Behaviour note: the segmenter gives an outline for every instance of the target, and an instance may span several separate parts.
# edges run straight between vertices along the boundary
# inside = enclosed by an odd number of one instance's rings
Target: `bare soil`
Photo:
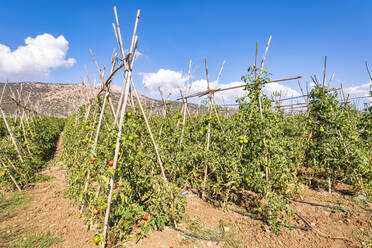
[[[342,207],[352,210],[347,212],[295,202],[291,204],[292,209],[312,226],[312,230],[306,231],[281,227],[281,234],[277,235],[272,232],[269,227],[262,222],[245,215],[215,207],[201,199],[196,195],[192,193],[187,194],[187,205],[184,221],[176,226],[188,233],[195,233],[204,237],[211,237],[210,233],[220,234],[219,238],[228,242],[217,242],[192,238],[167,226],[163,231],[153,231],[148,238],[141,240],[137,243],[131,241],[124,243],[125,247],[159,248],[182,247],[188,248],[219,247],[302,247],[310,248],[314,247],[372,247],[372,215],[364,212],[372,210],[372,204],[368,203],[363,204],[353,196],[342,193],[347,186],[341,184],[336,186],[340,192],[329,193],[324,190],[314,190],[304,186],[301,198],[306,201]],[[50,247],[60,247],[83,248],[98,247],[91,242],[95,232],[88,232],[82,220],[78,218],[79,214],[78,207],[73,205],[72,201],[65,196],[68,186],[65,177],[65,173],[59,160],[62,147],[59,140],[57,150],[51,163],[53,165],[44,170],[42,174],[55,176],[47,182],[33,184],[25,191],[33,198],[22,211],[0,223],[0,227],[17,226],[24,230],[32,230],[32,234],[41,234],[48,230],[54,235],[63,239]],[[291,220],[291,225],[306,226],[305,222],[297,216]]]

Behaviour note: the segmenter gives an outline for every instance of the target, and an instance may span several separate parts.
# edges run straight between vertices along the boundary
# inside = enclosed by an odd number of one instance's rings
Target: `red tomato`
[[[143,218],[144,220],[148,220],[149,219],[149,215],[150,214],[146,213]]]
[[[95,210],[94,212],[93,210],[93,215],[98,215],[99,214],[99,210]]]
[[[114,161],[110,161],[109,164],[110,168],[111,167],[114,165]]]
[[[91,161],[94,162],[98,159],[95,158],[92,158]]]

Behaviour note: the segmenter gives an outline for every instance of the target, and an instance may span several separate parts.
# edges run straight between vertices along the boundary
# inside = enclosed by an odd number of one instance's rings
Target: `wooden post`
[[[116,145],[114,156],[114,161],[113,168],[115,174],[117,165],[120,148],[120,142],[122,131],[123,124],[125,117],[125,112],[129,93],[129,89],[130,85],[129,80],[131,78],[131,74],[132,70],[125,59],[125,54],[122,41],[121,36],[118,18],[117,16],[116,7],[114,9],[119,39],[119,45],[122,56],[124,60],[123,61],[125,68],[124,83],[125,87],[124,94],[124,98],[122,106],[119,103],[118,110],[120,110],[119,128],[117,136]],[[107,231],[111,205],[112,198],[112,194],[114,189],[114,175],[110,177],[109,190],[106,213],[105,214],[103,230],[102,237],[103,235],[103,241],[101,245],[102,248],[105,248],[106,244]],[[136,20],[135,29],[133,34],[132,41],[135,37],[135,34],[139,17],[140,12],[138,9]],[[119,117],[117,113],[116,118]],[[113,124],[116,125],[116,122]]]

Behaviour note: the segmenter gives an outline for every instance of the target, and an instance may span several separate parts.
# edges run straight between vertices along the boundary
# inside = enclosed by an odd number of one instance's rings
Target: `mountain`
[[[60,117],[66,117],[78,109],[83,103],[87,102],[88,96],[94,97],[99,93],[99,87],[95,88],[92,86],[77,84],[60,84],[52,83],[30,82],[21,82],[17,83],[8,83],[5,89],[4,95],[1,106],[7,115],[14,115],[17,107],[16,103],[12,100],[13,92],[17,99],[19,92],[21,92],[21,103],[33,109],[42,114]],[[164,102],[140,95],[141,101],[144,106],[153,111],[158,112],[162,111]],[[120,97],[121,92],[121,88],[114,85],[111,89],[111,95],[114,107],[116,107]],[[167,104],[171,107],[180,107],[182,103],[175,101],[167,101]],[[198,104],[189,104],[189,108],[194,111],[198,108]],[[6,83],[0,83],[0,93],[1,95]],[[137,105],[134,95],[133,96],[135,105]],[[203,106],[201,109],[205,109]]]

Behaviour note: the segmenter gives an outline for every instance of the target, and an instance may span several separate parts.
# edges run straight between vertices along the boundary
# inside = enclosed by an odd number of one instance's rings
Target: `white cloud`
[[[12,81],[24,80],[26,81],[47,80],[50,70],[63,66],[67,67],[71,66],[77,61],[73,58],[65,58],[68,48],[69,43],[62,35],[56,38],[49,34],[45,34],[39,35],[34,38],[28,37],[25,40],[25,46],[20,46],[15,50],[13,51],[7,46],[0,44],[0,80],[3,81],[7,80]]]
[[[351,97],[366,96],[370,95],[369,94],[371,82],[369,83],[363,84],[361,85],[344,88],[345,95],[346,94],[350,94]]]
[[[161,69],[155,73],[143,73],[143,85],[147,90],[146,94],[152,97],[159,97],[159,93],[158,88],[160,87],[166,97],[170,92],[174,99],[180,97],[179,89],[182,89],[185,94],[186,90],[186,86],[187,76],[179,72],[166,69]],[[247,94],[243,89],[243,87],[238,88],[215,93],[215,101],[220,104],[229,104],[236,103],[236,99]],[[300,94],[296,91],[290,88],[277,83],[270,83],[265,86],[264,92],[270,96],[275,92],[280,92],[283,97],[299,96]],[[206,91],[207,89],[207,82],[204,78],[199,80],[193,81],[190,90],[190,94]],[[245,83],[238,81],[231,82],[225,84],[214,81],[210,83],[210,89],[226,88],[242,85]],[[195,98],[189,100],[192,102],[197,102],[201,99]],[[209,96],[207,95],[202,98],[206,98]]]
[[[273,95],[274,93],[278,93],[280,94],[282,98],[286,98],[300,96],[300,93],[293,89],[285,86],[278,83],[270,83],[266,85],[265,84],[264,92],[269,96]]]
[[[183,89],[185,83],[187,79],[182,73],[166,69],[160,69],[155,73],[143,73],[143,84],[144,88],[148,91],[147,93],[151,96],[158,96],[159,94],[158,88],[160,87],[166,97],[169,93],[174,94],[179,94],[179,88]]]

